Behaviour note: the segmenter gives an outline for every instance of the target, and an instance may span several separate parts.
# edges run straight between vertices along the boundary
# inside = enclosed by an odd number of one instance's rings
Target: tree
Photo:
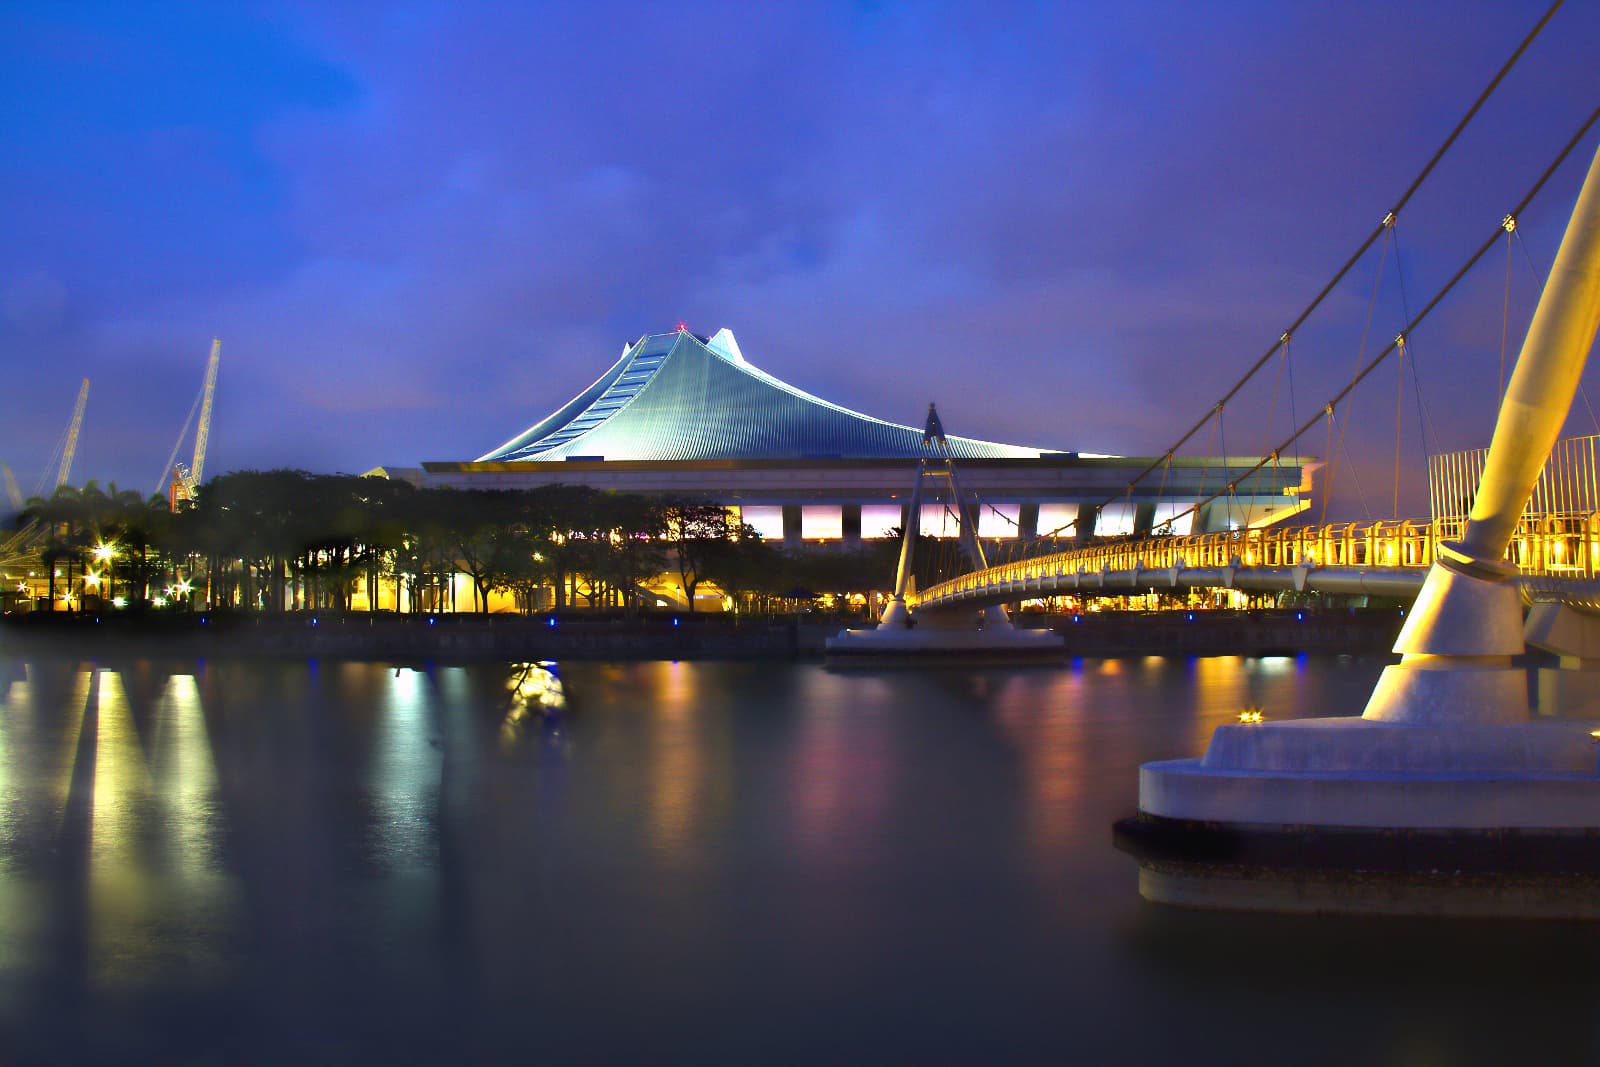
[[[53,609],[55,598],[55,584],[57,563],[65,562],[67,567],[66,580],[69,597],[74,563],[80,563],[89,540],[85,529],[86,507],[83,490],[67,485],[61,485],[47,498],[35,496],[26,501],[23,513],[25,520],[37,523],[45,534],[39,557],[47,570],[47,595]]]
[[[695,592],[713,555],[729,542],[732,520],[727,510],[719,505],[702,503],[674,502],[666,505],[664,511],[665,539],[674,557],[681,585],[691,613],[695,611]]]
[[[763,540],[758,530],[747,523],[730,523],[729,537],[710,544],[703,560],[701,572],[703,577],[715,583],[734,603],[736,609],[752,593],[768,591],[774,580],[783,570],[782,554],[773,546]]]

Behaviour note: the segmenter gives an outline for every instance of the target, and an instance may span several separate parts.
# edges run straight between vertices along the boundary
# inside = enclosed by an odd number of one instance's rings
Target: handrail
[[[1183,536],[1154,536],[1108,540],[973,571],[933,585],[908,598],[914,604],[931,604],[963,594],[1084,574],[1178,571],[1188,569],[1301,568],[1309,572],[1329,568],[1423,571],[1432,565],[1438,544],[1446,537],[1446,523],[1417,518],[1338,522],[1317,526],[1238,530]],[[1600,510],[1524,514],[1504,557],[1524,576],[1594,580],[1600,567]]]

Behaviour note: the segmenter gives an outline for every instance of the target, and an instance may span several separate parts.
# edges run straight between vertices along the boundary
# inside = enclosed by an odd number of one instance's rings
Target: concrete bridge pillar
[[[1559,656],[1559,667],[1538,670],[1537,705],[1540,716],[1564,718],[1600,718],[1600,618],[1580,613],[1565,604],[1554,602],[1534,603],[1529,613],[1524,633],[1528,645]]]
[[[1077,521],[1076,534],[1077,538],[1082,541],[1087,541],[1095,535],[1098,518],[1098,509],[1087,505],[1080,505]]]
[[[782,518],[783,540],[786,547],[797,547],[803,543],[802,524],[802,508],[798,505],[782,505]]]

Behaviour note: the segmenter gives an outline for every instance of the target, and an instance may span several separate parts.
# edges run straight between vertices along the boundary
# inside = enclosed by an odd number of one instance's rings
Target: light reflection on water
[[[536,1051],[603,1061],[798,1062],[906,1060],[1100,1062],[1167,1056],[1203,1063],[1209,1047],[1241,1062],[1271,1058],[1314,1026],[1324,1037],[1299,1062],[1346,1062],[1405,1045],[1457,1063],[1502,1050],[1501,1012],[1460,1010],[1514,1001],[1552,1063],[1593,1035],[1552,1015],[1600,993],[1579,938],[1562,943],[1565,993],[1529,1000],[1526,945],[1497,943],[1493,959],[1450,963],[1468,985],[1443,998],[1407,984],[1406,944],[1438,947],[1411,928],[1152,914],[1137,901],[1132,863],[1109,848],[1109,822],[1133,809],[1138,762],[1192,753],[1246,702],[1277,716],[1358,712],[1381,661],[1150,658],[1076,661],[1057,669],[832,673],[810,664],[662,663],[450,667],[344,663],[106,664],[37,660],[0,693],[0,1038],[26,1062],[71,1059],[61,1049],[216,1062],[525,1060]],[[1268,997],[1276,1009],[1244,1030],[1226,1024],[1239,1002]],[[1429,1021],[1448,1008],[1470,1028],[1455,1038]],[[1414,1010],[1403,1020],[1379,1009],[1403,992]],[[1326,1032],[1328,1013],[1377,1022]]]
[[[385,677],[378,717],[374,723],[369,780],[376,804],[373,855],[390,870],[428,869],[436,864],[435,814],[437,807],[442,755],[442,740],[436,735],[431,705],[432,688],[423,673],[404,667]],[[352,664],[358,686],[366,673],[361,666]]]
[[[649,664],[645,669],[655,675],[654,686],[658,696],[654,702],[653,727],[650,738],[652,755],[649,771],[650,787],[647,802],[649,835],[657,856],[670,866],[690,866],[695,860],[693,836],[697,820],[711,799],[708,795],[707,762],[714,754],[708,754],[701,723],[696,722],[698,665],[677,661]]]

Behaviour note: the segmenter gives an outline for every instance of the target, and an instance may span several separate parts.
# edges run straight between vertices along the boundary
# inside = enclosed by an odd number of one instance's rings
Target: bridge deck
[[[1440,543],[1459,533],[1459,526],[1411,519],[1340,523],[1278,529],[1249,529],[1194,536],[1155,536],[1099,542],[977,570],[926,588],[912,602],[922,609],[998,603],[1040,597],[1169,588],[1218,587],[1262,592],[1295,590],[1410,597],[1419,589]],[[1600,606],[1600,512],[1527,514],[1508,548],[1506,560],[1517,568],[1527,599],[1558,599],[1583,607]]]

